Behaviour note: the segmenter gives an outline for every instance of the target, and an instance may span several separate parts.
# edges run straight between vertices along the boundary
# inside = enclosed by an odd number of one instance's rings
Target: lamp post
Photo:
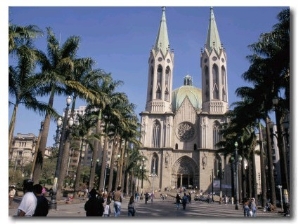
[[[143,179],[144,175],[144,162],[145,158],[142,158],[142,179],[141,186],[141,190],[143,190],[143,181],[144,177]]]
[[[238,204],[239,202],[238,183],[238,150],[237,146],[238,148],[238,144],[236,141],[234,145],[235,145],[235,169],[236,173],[235,171],[236,181],[236,200],[235,209],[238,210],[239,208]]]
[[[212,184],[212,193],[211,191],[212,195],[212,202],[214,202],[214,177],[213,168],[212,171],[211,177],[213,178],[211,178]]]
[[[63,123],[61,119],[61,118],[57,120],[57,125],[59,128],[62,124],[61,134],[59,143],[58,156],[55,173],[55,176],[53,186],[53,193],[51,199],[51,204],[50,208],[55,209],[57,208],[57,201],[56,203],[57,195],[57,188],[58,178],[61,166],[62,161],[64,144],[66,139],[66,127],[68,119],[68,115],[69,107],[72,101],[71,97],[69,95],[66,100],[66,106]],[[72,126],[73,124],[73,120],[71,117],[69,120],[69,126]]]
[[[221,169],[221,171],[218,170],[219,174],[220,182],[220,199],[219,203],[222,204],[222,196],[223,198],[222,191],[222,181],[224,174],[224,169]]]

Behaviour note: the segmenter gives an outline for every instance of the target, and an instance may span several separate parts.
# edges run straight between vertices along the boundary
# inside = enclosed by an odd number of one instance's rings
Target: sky
[[[111,74],[114,80],[120,80],[125,83],[116,91],[127,93],[131,103],[136,105],[136,115],[145,110],[149,52],[155,42],[160,22],[162,11],[161,6],[151,7],[39,7],[26,7],[9,7],[9,22],[23,26],[33,24],[44,30],[48,27],[52,28],[58,40],[63,44],[67,38],[75,35],[81,38],[77,57],[92,57],[96,62],[95,68],[100,68]],[[247,85],[240,76],[250,67],[246,56],[252,53],[247,46],[257,41],[260,33],[272,31],[272,26],[278,22],[276,16],[284,7],[213,7],[220,37],[227,54],[229,103],[239,100],[235,95],[235,91],[238,87]],[[200,52],[206,41],[210,12],[210,6],[204,7],[166,7],[166,16],[170,47],[175,51],[175,63],[173,77],[173,90],[183,85],[183,77],[188,74],[192,76],[194,86],[201,88]],[[21,133],[33,133],[38,135],[41,121],[44,117],[26,109],[21,104],[18,111],[14,135]],[[66,106],[66,96],[55,97],[54,108],[61,114]],[[45,52],[47,44],[46,35],[36,39],[35,46]],[[53,137],[57,126],[53,119],[50,128],[47,146],[52,146],[54,142]],[[76,102],[76,108],[86,104],[83,100]],[[48,102],[48,97],[40,99],[44,102]],[[8,110],[11,117],[12,105]]]
[[[92,57],[97,63],[94,68],[100,68],[111,74],[114,80],[121,80],[125,84],[116,90],[126,93],[131,103],[136,105],[136,115],[145,110],[149,52],[155,42],[162,14],[161,6],[166,6],[166,16],[170,47],[174,49],[175,59],[173,78],[173,90],[183,85],[183,77],[188,74],[193,77],[193,85],[201,88],[200,52],[206,41],[210,10],[210,6],[214,6],[214,12],[221,41],[226,50],[227,57],[229,104],[239,100],[234,93],[238,87],[249,85],[242,80],[241,75],[248,70],[249,63],[245,57],[252,53],[248,47],[252,43],[257,42],[260,34],[271,31],[273,26],[278,22],[276,16],[283,8],[291,7],[292,17],[292,27],[296,28],[296,21],[297,17],[296,8],[289,0],[277,5],[272,1],[243,1],[243,3],[228,0],[225,5],[220,1],[211,1],[207,4],[197,4],[189,0],[180,5],[171,4],[167,1],[151,1],[151,3],[138,4],[134,1],[126,1],[126,5],[117,1],[111,1],[107,4],[98,5],[89,0],[77,2],[70,5],[63,4],[55,0],[45,6],[38,1],[27,1],[26,5],[21,1],[11,0],[6,6],[1,5],[1,14],[6,16],[7,20],[14,24],[21,25],[36,25],[45,31],[47,27],[51,27],[58,39],[63,43],[69,37],[75,35],[81,38],[78,54],[79,57]],[[18,111],[14,135],[21,133],[32,133],[38,136],[40,122],[45,118],[20,106]],[[12,108],[8,106],[9,97],[6,84],[1,87],[1,94],[8,97],[2,97],[1,105],[5,105],[9,108],[2,124],[9,124]],[[66,105],[66,96],[55,98],[54,107],[61,115]],[[56,122],[52,121],[50,127],[47,146],[52,146],[54,142],[53,138],[56,128]],[[35,46],[42,50],[46,51],[46,36],[36,39]],[[76,108],[85,105],[85,101],[77,101]],[[3,46],[2,51],[7,48],[7,39]],[[42,98],[45,103],[49,98]],[[8,65],[9,60],[5,54]],[[3,72],[7,72],[7,66]],[[7,22],[3,28],[7,27]]]

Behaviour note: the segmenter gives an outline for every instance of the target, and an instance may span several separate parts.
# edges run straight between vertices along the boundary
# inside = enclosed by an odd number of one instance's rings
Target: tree
[[[22,26],[21,26],[9,23],[9,35],[8,39],[9,45],[9,54],[13,54],[17,53],[18,48],[24,46],[31,48],[33,47],[33,39],[35,38],[43,35],[43,31],[38,27],[34,25]]]
[[[78,49],[79,41],[79,37],[73,36],[69,37],[61,47],[59,42],[56,38],[51,28],[47,28],[47,49],[48,55],[46,55],[41,51],[39,51],[39,62],[41,65],[41,73],[39,74],[39,78],[47,83],[40,87],[38,92],[40,96],[49,95],[48,107],[53,107],[54,99],[55,94],[60,94],[65,92],[64,86],[65,82],[65,77],[71,73],[74,67],[74,58]],[[34,182],[38,184],[43,164],[43,159],[45,152],[46,145],[49,131],[51,115],[50,113],[46,113],[44,121],[44,124],[39,144],[33,177]]]
[[[14,102],[10,98],[10,104],[14,107],[10,122],[9,129],[9,154],[11,150],[10,151],[11,144],[13,137],[14,129],[18,108],[20,104],[24,104],[25,108],[33,110],[38,112],[42,114],[46,112],[50,114],[56,114],[55,110],[54,110],[46,104],[42,103],[37,100],[37,87],[43,82],[35,75],[35,71],[37,59],[36,50],[24,45],[17,48],[15,52],[18,58],[17,66],[9,65],[9,92],[14,100]]]

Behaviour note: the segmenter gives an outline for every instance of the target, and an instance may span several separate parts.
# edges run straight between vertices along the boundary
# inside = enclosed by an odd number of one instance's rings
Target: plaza
[[[146,205],[144,200],[141,200],[135,203],[136,209],[136,217],[131,217],[131,219],[138,218],[161,218],[176,219],[187,218],[193,220],[200,218],[203,219],[244,219],[242,205],[239,205],[239,209],[237,211],[234,204],[220,204],[217,202],[209,203],[198,201],[191,201],[191,204],[187,204],[186,211],[181,208],[176,210],[175,199],[172,197],[168,197],[165,201],[157,197],[152,204],[149,200]],[[77,199],[70,204],[66,204],[64,201],[60,201],[57,206],[57,210],[49,210],[48,216],[44,218],[74,218],[83,217],[87,218],[85,213],[84,206],[85,200]],[[258,207],[257,216],[255,219],[280,219],[287,220],[292,217],[284,217],[283,213],[277,212],[281,210],[278,208],[276,212],[264,212],[262,208]],[[127,212],[128,198],[124,198],[122,203],[121,216],[118,218],[127,218]],[[9,209],[9,216],[14,216],[17,211],[18,199],[16,199],[13,208]],[[109,218],[115,218],[114,215],[113,203],[111,203],[111,208],[112,214]],[[19,219],[21,218],[11,217],[13,219]]]

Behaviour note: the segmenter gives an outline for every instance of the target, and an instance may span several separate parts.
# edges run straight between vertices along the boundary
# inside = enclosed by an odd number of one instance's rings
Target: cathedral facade
[[[141,141],[142,145],[140,152],[146,159],[144,163],[145,176],[143,182],[143,186],[139,185],[145,192],[156,191],[167,189],[175,189],[183,187],[197,189],[207,193],[225,191],[231,196],[231,169],[223,155],[216,153],[216,143],[220,141],[220,130],[226,121],[225,114],[228,110],[227,56],[220,39],[214,14],[213,8],[210,8],[209,25],[206,42],[199,56],[202,80],[202,90],[193,86],[192,78],[189,74],[184,77],[183,86],[173,90],[173,71],[175,54],[170,48],[167,26],[166,10],[163,6],[161,20],[155,44],[151,50],[148,62],[148,80],[147,95],[145,111],[141,112]]]

